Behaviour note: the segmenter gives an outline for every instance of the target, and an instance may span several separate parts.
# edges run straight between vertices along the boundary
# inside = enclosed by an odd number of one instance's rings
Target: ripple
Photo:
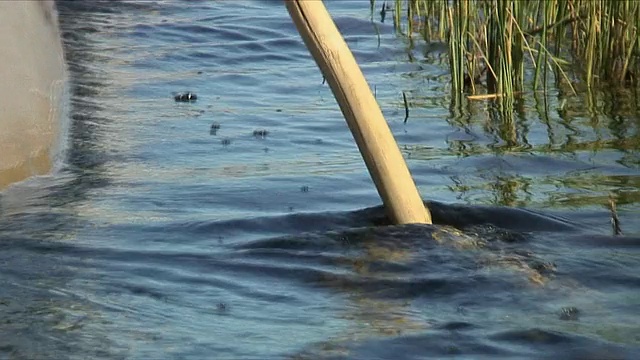
[[[608,192],[616,193],[624,233],[635,234],[636,173],[633,167],[633,137],[617,130],[634,129],[627,113],[595,120],[579,111],[573,120],[539,119],[532,99],[525,99],[523,118],[515,122],[516,140],[505,137],[505,126],[489,116],[484,102],[465,103],[461,108],[449,108],[446,61],[427,44],[402,42],[391,25],[371,22],[367,2],[326,1],[373,89],[424,196],[436,224],[391,226],[338,107],[280,1],[79,2],[60,1],[67,58],[73,77],[71,152],[65,172],[5,191],[0,200],[0,358],[205,358],[213,354],[237,359],[506,358],[634,358],[637,348],[639,247],[638,236],[609,236]],[[198,94],[198,102],[176,105],[171,93],[190,90]],[[402,91],[410,95],[411,121],[403,123]],[[586,101],[570,98],[567,107],[574,112]],[[270,134],[260,140],[251,135],[259,128]],[[213,123],[221,125],[215,137],[209,133]],[[549,107],[557,103],[550,89]]]

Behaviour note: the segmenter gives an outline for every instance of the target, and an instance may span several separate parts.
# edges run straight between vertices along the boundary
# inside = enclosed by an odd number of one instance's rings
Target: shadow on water
[[[253,348],[260,343],[274,341],[283,349],[290,347],[280,334],[266,335],[261,327],[289,327],[308,335],[315,326],[333,329],[327,340],[315,341],[302,337],[292,358],[367,359],[372,357],[405,359],[424,358],[600,358],[631,359],[638,350],[637,319],[631,315],[639,302],[626,289],[640,287],[638,250],[640,238],[585,235],[579,226],[561,218],[511,208],[452,205],[429,202],[437,225],[388,226],[382,207],[340,213],[302,214],[218,222],[165,224],[161,227],[134,225],[118,230],[122,237],[133,230],[147,246],[128,249],[28,239],[7,247],[10,252],[18,250],[18,263],[31,256],[41,264],[11,272],[11,262],[3,273],[22,290],[9,289],[1,305],[5,308],[5,352],[21,358],[41,358],[43,354],[90,356],[97,358],[144,357],[162,358],[195,352],[199,357],[216,351],[246,358],[272,358],[269,352]],[[207,241],[260,236],[255,241],[218,241],[215,251],[203,252],[154,247],[153,240],[160,233],[165,240],[176,236]],[[329,318],[319,318],[318,307],[332,309]],[[264,232],[290,234],[264,239]],[[37,339],[39,347],[22,347]],[[21,291],[27,303],[15,301]],[[580,256],[566,256],[579,248]],[[136,347],[131,347],[130,336],[135,336]],[[181,343],[176,335],[192,340]],[[70,286],[66,281],[86,284]],[[246,327],[257,321],[261,326]],[[339,321],[347,325],[330,326]],[[231,340],[233,347],[222,346]]]
[[[333,291],[346,300],[337,315],[350,322],[348,328],[290,358],[300,359],[441,358],[544,358],[597,359],[606,354],[607,358],[630,359],[640,350],[635,321],[615,324],[601,318],[617,311],[631,311],[639,303],[623,290],[611,290],[612,284],[638,288],[640,278],[632,273],[638,266],[639,238],[587,235],[578,226],[560,218],[512,208],[448,205],[430,202],[436,225],[391,226],[386,224],[382,208],[378,207],[347,214],[365,227],[260,240],[236,246],[230,257],[242,259],[243,266],[233,270],[276,280],[286,278],[300,282],[305,286]],[[577,248],[585,257],[567,259],[566,253]],[[597,264],[589,260],[594,257],[613,258]],[[621,251],[628,255],[616,255]]]
[[[174,78],[176,59],[185,57],[198,66],[183,73],[200,72],[204,59],[216,66],[202,71],[221,90],[254,88],[256,83],[284,91],[316,94],[327,89],[294,82],[281,85],[287,78],[258,67],[263,61],[298,72],[311,66],[284,12],[264,15],[276,2],[242,2],[240,11],[220,9],[220,2],[193,2],[205,15],[205,25],[193,25],[194,13],[173,24],[158,16],[190,10],[179,3],[61,1],[59,7],[72,83],[71,147],[65,171],[46,184],[24,185],[3,196],[0,222],[0,356],[18,359],[149,358],[336,359],[501,358],[634,359],[640,351],[639,302],[640,239],[635,236],[609,236],[608,212],[597,211],[584,218],[550,205],[555,203],[596,205],[608,190],[617,190],[619,204],[637,204],[634,133],[629,114],[635,109],[619,104],[606,111],[606,135],[589,141],[578,135],[597,120],[580,116],[531,118],[529,110],[547,106],[530,99],[516,106],[516,116],[508,122],[479,103],[466,102],[451,107],[447,124],[431,124],[426,132],[421,115],[447,118],[446,105],[437,115],[417,110],[406,126],[392,114],[393,90],[380,85],[380,98],[390,114],[389,119],[419,179],[436,179],[441,192],[468,204],[428,201],[436,225],[390,226],[380,205],[356,211],[309,211],[283,214],[278,206],[270,214],[211,220],[230,194],[255,214],[260,200],[280,205],[295,197],[273,183],[238,177],[201,183],[182,174],[197,174],[188,166],[215,167],[238,151],[230,163],[251,161],[258,155],[233,146],[223,149],[209,142],[211,119],[182,121],[187,109],[173,103],[168,88],[192,82]],[[337,20],[368,71],[383,78],[396,69],[407,82],[436,69],[412,55],[408,64],[403,49],[371,39],[372,23],[349,15],[356,2],[327,2],[341,12]],[[329,127],[326,142],[334,141],[342,157],[345,145],[330,136],[347,131],[334,123],[293,125],[288,112],[322,120],[331,110],[319,114],[287,104],[275,89],[267,99],[240,99],[248,114],[241,122],[259,120],[315,140],[320,127]],[[265,139],[246,138],[289,156],[305,145],[315,158],[321,151],[296,138],[288,145],[276,129]],[[149,145],[121,146],[132,127],[125,121],[136,114],[133,123],[155,119]],[[414,107],[444,105],[442,84],[435,76],[432,85],[412,94]],[[630,150],[610,164],[604,161],[588,162],[595,146]],[[348,181],[343,193],[331,178],[327,193],[316,198],[355,196],[363,183]],[[114,50],[129,35],[147,55],[128,59]],[[116,63],[135,73],[151,70],[151,81],[138,77],[126,88],[126,75],[108,72]],[[239,125],[229,120],[223,99],[214,103],[221,133]],[[302,193],[298,184],[312,175],[285,180],[295,185],[296,205],[303,207],[317,187]],[[174,140],[179,130],[184,143],[168,143],[177,150],[153,153],[159,138]],[[184,53],[174,51],[176,41],[202,41],[217,51],[184,47]],[[156,36],[172,40],[156,53],[146,42]],[[254,25],[240,22],[246,9],[260,9]],[[264,114],[264,106],[282,100],[277,118]],[[564,111],[581,111],[579,100],[570,97]],[[143,98],[130,113],[125,113],[127,100]],[[121,19],[134,14],[140,23],[113,20],[109,13]],[[144,87],[160,87],[160,95],[141,92]],[[627,213],[622,226],[634,227]],[[206,103],[206,91],[193,106]],[[143,207],[156,195],[151,211]],[[271,55],[260,59],[254,54],[266,51]],[[169,206],[177,203],[186,216]],[[272,77],[260,84],[262,72]],[[139,159],[153,169],[147,174]],[[445,148],[434,145],[446,137]],[[573,193],[566,188],[591,190]],[[410,51],[423,52],[416,43]],[[195,139],[193,149],[183,144]],[[158,104],[164,95],[169,105]],[[163,117],[180,118],[166,123]]]

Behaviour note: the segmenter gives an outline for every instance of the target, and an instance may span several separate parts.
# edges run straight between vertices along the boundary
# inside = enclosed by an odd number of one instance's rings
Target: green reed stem
[[[571,86],[570,77],[567,72],[575,73],[589,88],[605,82],[615,86],[638,86],[640,75],[640,1],[632,0],[450,0],[395,0],[395,24],[400,28],[401,14],[405,14],[408,25],[408,36],[418,32],[427,41],[447,41],[449,50],[449,63],[453,91],[458,94],[467,93],[475,94],[485,88],[487,92],[498,94],[501,101],[512,98],[524,89],[530,67],[533,88],[546,87],[547,69],[553,69],[555,81],[564,82]],[[485,86],[478,87],[478,82]]]

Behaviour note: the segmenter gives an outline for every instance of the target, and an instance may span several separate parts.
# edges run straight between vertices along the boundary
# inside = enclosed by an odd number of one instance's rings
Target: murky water
[[[429,200],[437,226],[386,226],[378,197],[333,97],[299,38],[281,1],[124,2],[66,2],[59,4],[67,54],[73,81],[69,160],[62,173],[13,186],[0,197],[0,357],[12,359],[205,359],[330,359],[509,358],[636,359],[640,353],[640,223],[639,120],[636,94],[599,93],[570,96],[558,89],[523,100],[513,123],[497,122],[489,105],[480,101],[451,107],[445,63],[434,47],[396,37],[390,24],[369,21],[369,1],[332,1],[326,2],[372,85],[424,197]],[[612,236],[608,197],[615,197],[624,236]],[[172,92],[196,92],[197,103],[175,103]],[[408,93],[412,111],[405,124],[402,91]]]

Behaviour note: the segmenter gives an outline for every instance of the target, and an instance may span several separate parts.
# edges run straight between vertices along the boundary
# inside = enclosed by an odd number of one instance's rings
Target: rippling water
[[[369,80],[438,225],[387,226],[377,194],[334,99],[279,1],[73,2],[59,2],[67,56],[73,80],[69,159],[63,171],[53,176],[34,179],[5,190],[0,200],[0,356],[11,359],[206,359],[376,359],[463,358],[636,359],[640,353],[639,129],[637,97],[627,93],[568,96],[560,89],[521,102],[513,124],[496,123],[486,102],[450,106],[445,62],[435,46],[409,42],[393,33],[392,25],[369,19],[369,1],[328,1],[328,6]],[[612,236],[607,204],[611,192],[616,200],[624,236]],[[193,91],[199,96],[196,103],[174,103],[172,92]],[[409,93],[412,114],[405,125],[401,91]]]

